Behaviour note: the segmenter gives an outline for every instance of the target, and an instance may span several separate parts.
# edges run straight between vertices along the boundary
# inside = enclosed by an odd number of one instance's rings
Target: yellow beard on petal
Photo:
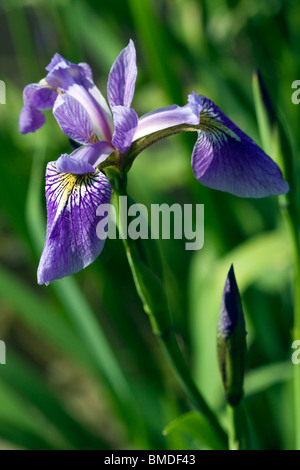
[[[81,196],[82,198],[86,190],[95,174],[96,173],[92,173],[80,175],[74,174],[64,173],[59,174],[59,182],[58,180],[59,187],[60,199],[58,205],[55,220],[57,219],[65,207],[70,205],[70,196],[73,195],[73,204],[79,204]]]

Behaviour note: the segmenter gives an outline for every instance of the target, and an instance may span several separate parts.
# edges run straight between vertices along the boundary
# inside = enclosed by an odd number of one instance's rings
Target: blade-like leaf
[[[224,450],[225,448],[222,442],[218,438],[215,433],[213,429],[205,418],[205,417],[200,414],[196,412],[189,412],[179,417],[169,424],[164,430],[164,434],[168,435],[169,434],[175,431],[182,433],[189,436],[200,444],[201,447],[207,448],[213,450]]]

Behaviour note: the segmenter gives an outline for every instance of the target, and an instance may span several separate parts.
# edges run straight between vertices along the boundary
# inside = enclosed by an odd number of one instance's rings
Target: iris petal
[[[195,177],[206,186],[242,197],[258,198],[286,193],[289,189],[287,182],[283,180],[281,171],[277,165],[260,147],[230,120],[224,114],[211,100],[201,96],[199,99],[203,107],[200,117],[200,129],[192,156],[192,166]]]
[[[46,110],[52,108],[57,97],[57,92],[51,88],[43,80],[39,83],[31,84],[27,85],[24,89],[23,94],[24,105],[30,105],[40,110]]]
[[[100,170],[92,174],[79,175],[59,173],[56,167],[56,162],[52,162],[47,165],[46,178],[46,193],[48,218],[47,223],[47,234],[44,249],[40,261],[38,271],[38,283],[47,285],[54,280],[76,273],[90,264],[96,259],[103,249],[104,240],[97,238],[96,226],[101,219],[95,214],[99,205],[109,203],[111,195],[111,187],[105,175]]]
[[[106,101],[87,73],[85,68],[83,66],[70,63],[66,60],[59,62],[51,69],[46,77],[47,83],[52,87],[75,98],[86,110],[89,115],[94,127],[94,130],[99,140],[105,140],[110,141],[112,136],[112,117]]]
[[[45,118],[41,111],[44,110],[51,109],[57,97],[57,93],[44,82],[43,81],[39,83],[30,84],[25,87],[23,94],[24,107],[22,108],[19,120],[19,126],[20,132],[24,134],[35,131],[42,127],[45,122]]]
[[[37,109],[31,106],[26,105],[22,109],[19,118],[19,129],[22,134],[26,134],[30,132],[34,132],[43,126],[45,122],[45,116]]]
[[[139,120],[137,129],[133,139],[134,141],[140,138],[155,132],[171,127],[184,124],[198,125],[200,120],[200,108],[197,108],[198,112],[196,115],[195,112],[196,107],[188,104],[182,107],[177,105],[173,105],[155,110],[142,116]]]
[[[137,73],[136,58],[136,53],[134,44],[131,39],[128,46],[122,50],[111,68],[108,80],[107,92],[109,103],[111,107],[120,106],[130,107],[133,98]]]
[[[77,100],[71,96],[65,94],[58,96],[54,105],[53,113],[62,131],[73,140],[81,144],[87,144],[95,142],[96,138],[92,121],[84,106]]]
[[[112,108],[114,122],[114,126],[115,130],[112,139],[112,144],[122,153],[126,153],[126,152],[130,146],[138,124],[138,117],[136,113],[133,109],[122,106],[116,106]]]
[[[61,62],[65,63],[68,66],[76,66],[77,65],[67,60],[62,56],[58,53],[55,53],[48,66],[44,68],[49,72],[50,72]],[[92,71],[90,67],[87,63],[79,63],[78,65],[82,70],[83,74],[93,81],[93,76]]]
[[[57,160],[56,165],[57,170],[62,173],[69,173],[81,175],[86,173],[90,173],[95,171],[95,167],[105,160],[114,150],[112,146],[103,140],[102,142],[97,142],[91,145],[82,146],[74,150],[70,155],[64,154]]]
[[[73,64],[58,53],[55,53],[50,62],[45,68],[48,72],[51,72],[60,62],[64,62],[67,65],[75,65]]]

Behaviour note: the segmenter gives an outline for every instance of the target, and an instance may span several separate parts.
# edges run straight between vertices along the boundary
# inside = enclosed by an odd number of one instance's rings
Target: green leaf
[[[57,433],[43,418],[34,408],[27,405],[25,401],[19,398],[13,389],[7,386],[1,378],[0,381],[0,435],[17,445],[24,446],[30,449],[70,449],[70,447],[62,436]],[[3,367],[9,367],[7,365]]]
[[[255,107],[259,130],[260,136],[262,142],[262,146],[266,153],[270,155],[272,151],[272,131],[270,122],[270,118],[268,114],[264,100],[264,91],[262,88],[262,83],[261,78],[258,71],[253,72],[253,90]]]
[[[262,366],[248,372],[245,377],[245,396],[246,398],[250,396],[264,391],[275,385],[286,382],[292,380],[294,372],[294,368],[293,364],[289,361],[285,361]]]
[[[12,389],[16,391],[16,394],[29,402],[31,406],[37,408],[43,415],[56,429],[72,447],[79,449],[105,449],[110,448],[108,444],[101,441],[101,438],[94,435],[72,416],[66,411],[65,407],[53,390],[50,389],[45,382],[31,366],[15,354],[10,349],[8,362],[7,366],[1,368],[1,377]]]
[[[84,346],[76,336],[63,317],[57,312],[57,308],[41,299],[38,295],[16,276],[3,267],[0,267],[0,293],[3,303],[11,307],[15,315],[31,328],[36,333],[59,350],[71,357],[95,370],[95,365],[91,364],[90,357]]]
[[[169,424],[164,430],[164,434],[168,435],[173,432],[176,431],[187,435],[199,443],[201,447],[204,447],[213,450],[222,450],[226,449],[223,444],[216,435],[213,429],[208,422],[206,418],[202,415],[196,412],[189,412],[179,417]]]
[[[129,7],[136,26],[140,41],[143,45],[149,62],[149,68],[154,81],[158,82],[162,87],[171,100],[180,103],[182,98],[181,93],[181,86],[178,81],[177,75],[170,67],[171,61],[164,58],[173,56],[173,48],[170,39],[156,13],[150,0],[129,0]]]

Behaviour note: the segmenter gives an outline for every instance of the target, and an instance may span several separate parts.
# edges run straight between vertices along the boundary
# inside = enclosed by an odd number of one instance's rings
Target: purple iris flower
[[[188,103],[182,107],[174,105],[158,109],[139,118],[131,107],[137,74],[135,45],[131,41],[114,62],[109,75],[107,88],[108,104],[94,83],[90,67],[86,63],[73,64],[56,53],[46,68],[48,74],[40,83],[28,85],[23,91],[24,105],[20,115],[19,127],[22,133],[34,132],[44,124],[45,118],[42,110],[51,109],[62,131],[81,146],[68,155],[62,154],[58,160],[47,165],[46,176],[46,192],[48,219],[46,240],[38,270],[38,283],[44,284],[77,272],[93,262],[102,250],[104,242],[96,236],[96,227],[100,219],[96,212],[99,205],[109,203],[111,195],[111,185],[104,172],[98,168],[112,153],[124,162],[132,143],[158,132],[184,125],[199,132],[192,156],[192,168],[197,179],[204,185],[244,197],[260,197],[285,193],[289,190],[277,165],[247,136],[226,117],[213,102],[193,92],[188,98]]]

